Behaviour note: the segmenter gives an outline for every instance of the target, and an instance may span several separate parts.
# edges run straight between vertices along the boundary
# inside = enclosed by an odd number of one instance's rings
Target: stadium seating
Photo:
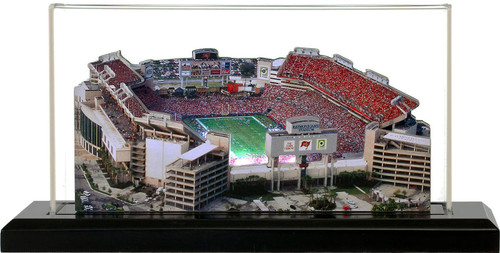
[[[146,87],[142,87],[134,90],[134,91],[141,101],[144,101],[149,110],[164,112],[172,114],[178,114],[184,116],[205,116],[238,115],[254,114],[263,112],[264,110],[261,103],[255,102],[261,99],[255,97],[243,98],[229,97],[218,93],[214,93],[207,95],[201,93],[199,97],[190,99],[177,97],[171,97],[167,99],[163,99],[150,89]]]
[[[135,125],[126,115],[123,110],[118,104],[116,100],[111,96],[107,90],[103,90],[103,96],[105,103],[102,104],[102,108],[108,117],[110,119],[126,141],[135,141],[137,137],[137,130]]]
[[[287,58],[278,72],[279,77],[291,78],[304,80],[312,84],[318,88],[328,93],[351,109],[360,112],[371,119],[381,122],[385,122],[402,115],[402,112],[395,106],[391,105],[391,100],[400,95],[396,90],[378,83],[367,78],[361,74],[336,63],[331,58],[298,55],[291,53]],[[403,100],[412,110],[419,105],[414,99],[404,96]]]
[[[164,102],[164,100],[155,92],[149,88],[143,87],[142,87],[134,90],[134,91],[143,103],[149,110],[156,111],[160,111],[159,106],[161,106]]]
[[[267,84],[264,89],[264,93],[259,97],[251,97],[244,99],[239,99],[235,97],[218,94],[201,94],[196,98],[188,98],[170,97],[165,99],[160,97],[157,93],[146,87],[137,88],[134,91],[137,96],[146,106],[149,110],[162,112],[184,116],[207,117],[229,115],[242,115],[263,114],[269,109],[267,116],[282,126],[286,125],[286,119],[297,116],[303,116],[307,115],[320,117],[322,128],[337,128],[339,132],[338,142],[339,140],[338,151],[344,153],[362,152],[364,143],[364,131],[365,123],[351,114],[346,109],[336,106],[318,93],[314,91],[301,91],[293,90],[274,85]],[[204,136],[204,129],[200,128],[195,130]],[[248,158],[256,161],[261,158]]]
[[[244,115],[265,114],[283,127],[288,118],[298,116],[316,116],[320,118],[322,128],[334,128],[338,130],[338,154],[363,152],[365,122],[351,113],[356,112],[368,119],[384,122],[394,119],[402,115],[401,111],[395,106],[390,103],[396,96],[403,95],[402,101],[412,109],[418,107],[418,102],[414,99],[403,94],[388,86],[380,84],[366,77],[356,70],[352,70],[334,62],[331,58],[320,56],[307,56],[290,53],[277,74],[280,77],[303,80],[311,84],[317,90],[313,91],[294,90],[275,85],[266,84],[263,94],[258,97],[249,97],[227,96],[220,93],[201,93],[192,98],[176,97],[162,98],[154,91],[147,87],[141,87],[133,90],[136,96],[127,98],[123,93],[118,96],[134,117],[142,117],[146,112],[138,100],[142,102],[149,110],[167,113],[174,115],[173,119],[181,120],[187,117],[207,117],[233,115]],[[104,110],[117,126],[119,130],[127,140],[135,140],[135,125],[125,114],[113,97],[106,91],[104,96],[107,102],[103,107]],[[105,62],[97,62],[91,63],[99,72],[103,71],[105,65],[109,66],[117,75],[107,83],[117,89],[120,83],[130,84],[141,80],[139,76],[120,60]],[[178,78],[179,68],[179,60],[161,60],[153,62],[153,73],[156,79],[171,79]],[[245,59],[231,59],[231,74],[238,74],[238,66],[243,63]],[[268,158],[257,156],[248,158],[255,162],[261,163]],[[200,68],[219,68],[216,62],[204,67],[200,65]],[[316,156],[310,156],[309,160],[321,159]],[[282,157],[283,161],[293,159],[289,157]],[[343,106],[334,105],[332,99]],[[204,129],[200,128],[194,130],[201,133]],[[406,109],[403,105],[399,107]]]
[[[102,72],[107,64],[115,74],[115,77],[108,80],[108,85],[113,86],[117,89],[119,89],[121,83],[129,84],[134,83],[140,80],[140,77],[136,74],[127,66],[120,60],[112,60],[114,61],[104,62],[105,63],[99,61],[91,63],[97,70],[98,72]],[[124,104],[135,117],[141,117],[146,112],[135,98],[132,97],[125,100]],[[122,100],[127,96],[123,93],[118,96],[119,99]]]
[[[335,105],[314,91],[297,91],[288,89],[273,85],[266,85],[265,91],[263,97],[268,101],[282,101],[280,102],[273,102],[274,107],[268,116],[284,126],[287,119],[291,117],[308,115],[309,116],[319,116],[322,128],[335,128],[339,130],[338,143],[338,151],[341,153],[351,153],[362,152],[364,144],[364,129],[367,124],[354,116],[345,109]],[[289,100],[281,100],[282,97],[287,97]]]
[[[127,84],[139,81],[141,78],[136,74],[127,66],[120,60],[112,60],[114,61],[104,62],[105,63],[100,62],[96,62],[92,63],[97,70],[99,72],[103,71],[105,65],[109,66],[111,69],[116,75],[115,77],[110,79],[108,82],[109,85],[112,85],[116,87],[114,88],[119,88],[120,83],[124,83]]]
[[[172,118],[181,119],[189,116],[200,117],[205,117],[231,115],[250,115],[267,113],[267,116],[283,127],[287,118],[298,116],[319,116],[322,128],[335,128],[339,130],[338,143],[338,153],[349,153],[362,152],[364,143],[364,128],[366,124],[343,108],[335,105],[316,91],[302,91],[289,89],[274,85],[266,84],[263,94],[259,97],[252,97],[244,98],[233,96],[227,96],[219,93],[201,94],[194,98],[175,97],[163,98],[154,91],[147,87],[142,87],[132,90],[137,95],[124,100],[124,104],[135,117],[142,117],[146,112],[138,101],[138,98],[150,110],[181,116]],[[115,124],[126,140],[134,141],[136,137],[134,123],[126,116],[114,98],[105,90],[103,96],[107,102],[102,106],[105,112]],[[118,75],[109,82],[117,85],[121,82],[130,83],[137,79],[134,73],[120,61],[114,61],[105,63]],[[293,55],[287,61],[294,61],[297,70],[292,71],[289,75],[294,75],[314,65],[314,69],[319,68],[313,64],[311,59]],[[250,159],[252,163],[265,163],[266,157],[255,156],[244,159]],[[103,70],[104,63],[94,63],[99,72]],[[292,157],[282,157],[283,162],[292,161]],[[311,161],[318,159],[315,155],[307,158]],[[120,94],[118,99],[122,100],[127,96]],[[412,102],[406,98],[402,99],[406,102]],[[194,129],[199,132],[205,129]]]
[[[147,113],[136,99],[135,97],[131,97],[127,99],[124,102],[125,105],[134,116],[135,117],[142,117],[144,113]]]

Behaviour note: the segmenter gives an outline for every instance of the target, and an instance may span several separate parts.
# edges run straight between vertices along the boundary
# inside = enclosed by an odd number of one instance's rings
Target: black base
[[[316,251],[422,251],[499,252],[499,230],[490,209],[480,202],[459,202],[453,204],[453,213],[447,213],[440,204],[432,204],[431,214],[411,214],[387,216],[374,216],[366,214],[334,215],[288,214],[177,214],[77,215],[68,210],[75,207],[70,203],[58,203],[63,209],[55,215],[48,215],[48,201],[34,202],[1,230],[1,251],[185,251],[215,251],[219,252],[252,251],[305,251],[309,252]]]

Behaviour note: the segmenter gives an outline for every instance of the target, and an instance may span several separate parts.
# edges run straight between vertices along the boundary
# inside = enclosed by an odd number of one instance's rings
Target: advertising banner
[[[258,78],[261,79],[269,79],[269,68],[268,66],[264,66],[260,65],[258,71]]]
[[[299,151],[307,151],[312,150],[312,140],[301,140],[299,146]]]
[[[284,141],[284,152],[291,152],[295,151],[295,141],[291,140],[286,140],[288,141]]]

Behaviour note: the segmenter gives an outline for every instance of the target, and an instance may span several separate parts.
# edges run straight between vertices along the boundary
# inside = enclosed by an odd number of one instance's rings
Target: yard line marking
[[[252,118],[256,121],[262,126],[266,129],[267,129],[267,127],[257,119],[253,116],[250,117]]]

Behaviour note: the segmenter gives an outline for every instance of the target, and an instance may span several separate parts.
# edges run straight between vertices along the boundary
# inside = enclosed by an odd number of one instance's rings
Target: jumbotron
[[[100,56],[97,61],[89,63],[90,77],[75,88],[76,137],[78,142],[90,155],[108,158],[115,183],[145,184],[165,189],[167,204],[189,210],[199,209],[228,190],[232,182],[254,175],[265,178],[270,182],[271,190],[278,190],[286,185],[300,186],[301,175],[307,174],[319,185],[334,186],[336,176],[343,171],[364,170],[381,183],[427,191],[430,189],[430,125],[411,114],[420,105],[418,100],[389,84],[389,78],[372,70],[361,71],[355,68],[352,61],[340,55],[324,56],[315,48],[296,48],[281,59],[219,57],[217,49],[206,48],[193,50],[191,57],[159,60],[146,60],[134,65],[125,59],[119,51]],[[271,156],[269,137],[288,136],[283,147]],[[296,129],[308,129],[297,133],[288,127],[301,122],[308,124]],[[304,149],[300,140],[309,142]]]

